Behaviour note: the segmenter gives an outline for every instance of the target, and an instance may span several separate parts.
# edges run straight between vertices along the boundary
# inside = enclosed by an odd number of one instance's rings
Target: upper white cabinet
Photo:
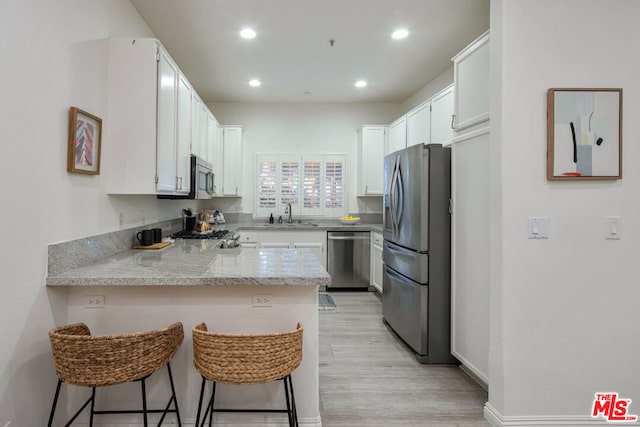
[[[452,121],[454,98],[454,93],[453,84],[434,96],[431,100],[431,138],[430,142],[445,145],[450,145],[454,134],[452,125]]]
[[[431,132],[431,112],[430,114],[431,104],[429,100],[410,111],[406,116],[406,145],[407,147],[419,144],[423,144],[431,142],[430,134]]]
[[[212,165],[212,170],[214,174],[214,192],[213,196],[222,196],[222,186],[221,184],[223,176],[223,166],[222,131],[221,126],[215,117],[211,116],[213,120],[209,122],[208,131],[209,147],[211,155],[210,158],[210,162]]]
[[[176,165],[177,91],[179,74],[177,67],[164,51],[158,50],[158,79],[157,102],[157,150],[156,154],[157,168],[157,192],[162,193],[172,193],[179,188],[179,180],[176,173]]]
[[[389,125],[389,131],[388,148],[385,153],[390,153],[406,148],[406,118],[407,117],[403,116],[398,119]]]
[[[188,194],[191,186],[190,173],[191,137],[191,110],[192,102],[191,102],[193,90],[184,76],[179,74],[178,76],[177,99],[176,144],[176,176],[178,180],[178,192]]]
[[[387,130],[387,126],[362,126],[358,131],[358,162],[357,166],[358,170],[358,187],[357,192],[358,196],[381,196],[383,193],[383,166],[385,150],[385,142]]]
[[[190,189],[190,153],[196,150],[192,143],[194,136],[194,112],[199,100],[188,81],[157,39],[127,39],[110,39],[108,50],[108,74],[107,119],[104,126],[110,142],[104,146],[104,164],[108,194],[153,194],[176,195],[187,194]]]
[[[455,119],[454,124],[455,130],[459,131],[489,119],[490,105],[490,57],[489,32],[486,32],[453,58],[454,66],[455,95],[454,108]]]
[[[222,188],[221,194],[224,196],[233,196],[237,197],[241,196],[242,172],[242,128],[238,126],[222,126],[222,155],[223,167],[222,180],[221,184]]]
[[[452,84],[442,90],[389,125],[389,138],[387,154],[413,145],[435,143],[449,145],[453,137],[452,121],[454,98],[454,85]]]

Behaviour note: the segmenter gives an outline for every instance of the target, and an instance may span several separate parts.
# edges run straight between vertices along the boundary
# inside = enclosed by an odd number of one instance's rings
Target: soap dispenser
[[[274,218],[272,212],[269,219],[269,223],[272,224],[274,223]]]

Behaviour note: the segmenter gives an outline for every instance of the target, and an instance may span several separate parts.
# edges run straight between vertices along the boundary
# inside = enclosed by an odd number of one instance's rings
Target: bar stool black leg
[[[297,409],[295,401],[295,398],[292,380],[292,378],[290,374],[288,377],[291,393],[292,406],[292,410],[294,422],[294,427],[298,427]]]
[[[170,366],[170,363],[167,363],[167,366],[170,383],[171,388],[172,392],[172,397],[175,407],[176,415],[178,423],[178,426],[181,427],[182,425],[178,406],[177,397],[175,390],[172,374]]]
[[[215,397],[216,387],[216,383],[217,382],[213,381],[212,392],[210,407],[209,422],[209,426],[212,427],[213,425],[213,417],[214,407]]]
[[[286,404],[287,408],[287,412],[289,427],[293,427],[293,420],[291,407],[289,395],[288,378],[288,376],[282,379],[284,384],[285,394]]]
[[[140,380],[141,382],[142,395],[143,415],[144,427],[148,427],[147,413],[146,394],[146,388],[145,377]]]
[[[93,427],[93,421],[95,409],[95,396],[96,392],[95,387],[92,387],[91,403],[90,414],[90,427]],[[75,418],[74,416],[67,426],[71,424]],[[78,414],[77,412],[76,417]]]
[[[202,381],[200,394],[198,407],[197,411],[196,422],[196,427],[200,426],[199,425],[200,417],[204,395],[206,380],[203,376]]]
[[[57,403],[62,382],[61,380],[58,380],[53,402],[52,406],[48,423],[48,427],[51,427],[52,425],[53,420]]]

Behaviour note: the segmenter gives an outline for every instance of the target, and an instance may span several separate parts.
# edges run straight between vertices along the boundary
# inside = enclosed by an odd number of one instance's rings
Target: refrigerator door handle
[[[396,233],[396,221],[395,217],[396,213],[395,211],[397,203],[396,185],[397,177],[397,157],[393,169],[391,182],[390,187],[389,210],[391,221],[392,231],[395,236]]]
[[[397,181],[398,193],[398,198],[399,202],[397,206],[397,211],[396,218],[398,234],[400,231],[400,224],[401,224],[404,207],[404,188],[402,176],[402,170],[400,167],[401,163],[400,162],[400,156],[398,156],[398,177]]]

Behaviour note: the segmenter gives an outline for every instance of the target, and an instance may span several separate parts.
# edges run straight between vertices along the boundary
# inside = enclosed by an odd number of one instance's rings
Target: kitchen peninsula
[[[229,333],[266,333],[293,330],[299,320],[304,324],[303,362],[293,375],[300,425],[320,426],[318,388],[318,287],[330,283],[330,277],[310,249],[262,249],[248,248],[220,249],[211,241],[178,240],[171,246],[158,250],[125,250],[70,268],[59,267],[72,257],[68,252],[71,247],[91,251],[96,246],[105,245],[89,238],[70,245],[65,243],[48,247],[50,262],[47,283],[50,298],[57,303],[67,303],[66,318],[56,319],[56,325],[79,322],[85,322],[95,335],[139,331],[163,327],[180,320],[185,327],[185,341],[172,362],[182,420],[187,424],[195,418],[200,379],[193,366],[191,327],[204,320],[212,331]],[[244,387],[222,385],[219,389],[219,406],[252,407],[280,407],[285,405],[280,382]],[[222,414],[215,416],[223,424],[248,423],[267,424],[281,419],[279,414]],[[110,392],[102,404],[111,406],[135,405],[139,400],[137,388],[127,383],[120,393]],[[71,388],[70,399],[74,404],[81,401],[87,390]],[[158,391],[152,398],[163,399],[164,379],[158,376]],[[95,297],[104,298],[104,307],[90,308]]]

